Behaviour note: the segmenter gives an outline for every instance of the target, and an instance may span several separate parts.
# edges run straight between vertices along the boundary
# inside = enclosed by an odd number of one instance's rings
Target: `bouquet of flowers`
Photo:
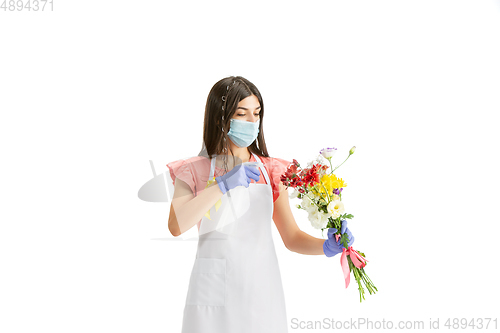
[[[338,231],[334,234],[337,241],[339,240],[344,246],[340,260],[347,288],[350,282],[350,272],[352,272],[357,282],[360,296],[360,303],[364,298],[364,290],[362,282],[371,294],[375,294],[377,289],[364,270],[367,261],[364,253],[354,250],[352,246],[348,246],[348,238],[346,233],[340,234],[342,220],[354,218],[352,214],[346,214],[342,200],[342,191],[347,185],[342,178],[337,177],[334,173],[355,151],[355,146],[350,150],[347,158],[333,170],[331,160],[337,148],[326,148],[322,149],[316,161],[309,162],[307,168],[301,168],[297,160],[293,159],[293,162],[281,176],[281,180],[285,186],[296,189],[290,197],[302,199],[301,204],[296,208],[307,210],[310,222],[314,228],[322,230],[335,227]],[[324,163],[324,159],[328,160],[331,172],[327,172],[328,166]]]

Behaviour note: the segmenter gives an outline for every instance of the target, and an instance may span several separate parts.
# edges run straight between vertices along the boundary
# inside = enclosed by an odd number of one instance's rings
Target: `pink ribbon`
[[[344,248],[341,256],[340,261],[345,279],[346,287],[347,288],[350,282],[350,271],[347,259],[348,254],[349,255],[354,265],[358,268],[362,268],[366,266],[366,264],[367,260],[363,257],[355,250],[351,247],[347,248],[349,249]]]

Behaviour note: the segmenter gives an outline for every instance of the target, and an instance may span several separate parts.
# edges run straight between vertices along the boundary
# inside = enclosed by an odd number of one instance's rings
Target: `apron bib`
[[[271,182],[264,166],[259,168],[267,184],[250,183],[248,188],[241,186],[232,189],[222,196],[222,203],[217,212],[214,207],[210,211],[211,220],[204,216],[200,226],[197,252],[190,278],[183,317],[182,333],[288,333],[284,293],[276,254],[271,231],[272,217],[274,209]],[[215,158],[211,158],[210,180],[215,172]],[[256,161],[262,163],[259,157],[252,153]]]

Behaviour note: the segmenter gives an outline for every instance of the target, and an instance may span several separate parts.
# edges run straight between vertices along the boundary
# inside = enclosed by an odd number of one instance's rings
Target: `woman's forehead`
[[[252,95],[245,98],[238,103],[238,107],[241,108],[239,107],[254,109],[260,106],[260,104],[258,98],[254,95]]]

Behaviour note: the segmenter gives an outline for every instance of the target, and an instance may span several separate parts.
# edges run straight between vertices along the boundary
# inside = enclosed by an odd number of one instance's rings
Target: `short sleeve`
[[[185,160],[181,159],[181,160],[174,161],[165,165],[169,168],[170,174],[175,187],[175,181],[176,177],[188,184],[191,189],[193,194],[196,195],[196,183],[190,165],[192,164],[186,162]]]
[[[294,162],[279,158],[271,158],[270,172],[270,176],[272,185],[273,195],[273,203],[278,199],[280,193],[279,186],[281,182],[281,175],[285,173],[289,165]]]

